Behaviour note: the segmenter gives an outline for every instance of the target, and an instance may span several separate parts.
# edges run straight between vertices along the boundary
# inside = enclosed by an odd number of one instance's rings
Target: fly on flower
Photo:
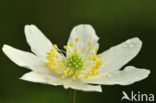
[[[99,54],[97,54],[99,48],[99,44],[98,42],[99,38],[96,34],[92,26],[90,25],[81,25],[75,26],[71,32],[67,45],[63,45],[63,50],[59,48],[57,44],[52,44],[49,39],[47,39],[43,33],[34,25],[25,25],[25,31],[26,39],[31,48],[32,53],[24,51],[19,50],[7,45],[2,46],[3,51],[12,61],[18,65],[32,70],[31,72],[27,73],[20,78],[21,79],[29,81],[43,83],[53,85],[63,85],[65,89],[69,88],[86,91],[93,91],[102,92],[101,85],[112,85],[116,84],[123,85],[128,85],[141,80],[145,79],[149,75],[150,71],[146,69],[142,69],[132,66],[128,66],[121,70],[120,69],[137,55],[140,50],[142,45],[142,41],[138,38],[133,38],[126,41],[118,45],[113,47],[106,51]],[[91,85],[96,84],[98,85]]]

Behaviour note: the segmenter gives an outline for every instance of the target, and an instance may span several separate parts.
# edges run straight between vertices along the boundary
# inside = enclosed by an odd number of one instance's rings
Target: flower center
[[[75,39],[76,45],[74,45],[74,41],[72,39],[69,44],[69,48],[66,47],[68,46],[64,46],[64,50],[65,48],[67,52],[67,56],[65,57],[63,53],[66,53],[62,50],[58,49],[58,46],[55,44],[52,46],[56,49],[51,49],[51,51],[47,53],[48,57],[47,55],[48,63],[47,61],[46,66],[50,69],[48,70],[52,70],[56,73],[63,76],[60,76],[63,78],[68,77],[72,77],[73,81],[74,80],[78,79],[81,80],[83,76],[85,79],[89,77],[98,75],[100,73],[96,71],[101,67],[102,61],[100,59],[100,55],[97,55],[98,48],[93,48],[92,46],[92,42],[89,42],[88,44],[88,48],[82,49],[80,50],[78,47],[77,43],[79,40],[79,38],[77,38]],[[87,50],[87,54],[90,54],[88,55],[84,54]],[[61,58],[60,56],[61,54]],[[93,50],[94,49],[96,50]]]
[[[80,70],[83,66],[84,62],[84,61],[80,55],[78,54],[73,54],[69,56],[66,58],[66,67],[70,68],[74,71]]]

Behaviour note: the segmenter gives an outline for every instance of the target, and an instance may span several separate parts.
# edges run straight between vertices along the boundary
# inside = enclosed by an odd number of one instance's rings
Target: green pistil
[[[80,55],[78,54],[71,54],[71,55],[67,57],[66,62],[66,66],[72,70],[75,71],[79,70],[83,67],[84,61]]]

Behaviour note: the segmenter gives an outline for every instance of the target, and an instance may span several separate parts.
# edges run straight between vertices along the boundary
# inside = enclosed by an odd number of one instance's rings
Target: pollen
[[[83,50],[82,48],[81,53],[84,53],[84,49]]]
[[[89,41],[88,46],[91,46],[92,44],[92,42],[90,42]]]
[[[75,76],[72,76],[72,79],[75,80],[76,80]]]
[[[100,56],[102,55],[98,55],[98,58],[102,57]]]
[[[96,54],[99,48],[96,48],[95,51]]]
[[[73,53],[71,51],[71,50],[68,50],[69,54]]]
[[[54,68],[55,67],[51,66],[50,65],[49,70],[53,70]]]
[[[67,46],[65,45],[64,44],[64,49],[68,50],[67,49]]]
[[[98,69],[101,67],[102,63],[101,59],[100,61],[101,55],[97,55],[98,48],[96,48],[96,49],[92,47],[92,42],[88,42],[88,47],[83,49],[78,47],[79,39],[78,37],[74,39],[76,40],[71,40],[69,43],[70,49],[65,45],[63,47],[66,51],[67,53],[68,51],[66,58],[65,55],[65,51],[59,49],[57,45],[58,44],[54,44],[52,49],[48,52],[47,53],[47,57],[48,61],[45,64],[45,65],[50,71],[55,73],[59,75],[62,79],[66,78],[70,78],[73,80],[82,80],[82,78],[86,79],[92,76],[96,76],[99,75]],[[85,49],[85,54],[84,52]]]
[[[73,39],[70,43],[70,46],[73,47],[74,43]]]
[[[56,49],[51,49],[52,52],[56,51],[54,50]],[[57,45],[54,46],[57,47]]]
[[[92,50],[92,47],[89,47],[89,50]]]
[[[65,75],[60,76],[63,78],[65,78]]]
[[[74,53],[78,53],[78,50],[76,49],[75,48]]]
[[[53,45],[55,49],[58,49],[58,46],[55,44]]]
[[[79,38],[78,38],[75,39],[77,43],[79,40]]]
[[[59,55],[56,55],[57,60],[59,57]]]

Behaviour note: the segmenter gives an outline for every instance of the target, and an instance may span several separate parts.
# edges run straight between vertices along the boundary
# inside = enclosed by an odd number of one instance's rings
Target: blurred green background
[[[147,68],[151,70],[150,76],[146,79],[140,82],[127,86],[121,86],[117,85],[111,86],[103,86],[103,93],[87,92],[77,91],[77,103],[119,103],[122,96],[122,91],[126,91],[128,94],[132,91],[144,93],[156,93],[156,67],[155,63],[156,59],[156,20],[156,0],[95,0],[30,0],[0,0],[0,48],[4,44],[8,44],[25,51],[30,51],[29,47],[25,40],[24,29],[24,25],[29,24],[34,24],[38,26],[53,43],[57,43],[61,48],[67,41],[71,30],[75,25],[82,24],[91,24],[95,29],[97,33],[100,38],[100,52],[106,50],[110,47],[118,44],[132,37],[139,37],[143,42],[143,46],[138,56],[126,65],[133,65],[137,67]],[[1,51],[0,58],[0,103],[69,103],[69,95],[70,90],[66,90],[61,86],[53,86],[23,81],[18,79],[25,73],[30,71],[24,68],[19,67],[9,60]],[[122,102],[127,103],[127,101]]]

